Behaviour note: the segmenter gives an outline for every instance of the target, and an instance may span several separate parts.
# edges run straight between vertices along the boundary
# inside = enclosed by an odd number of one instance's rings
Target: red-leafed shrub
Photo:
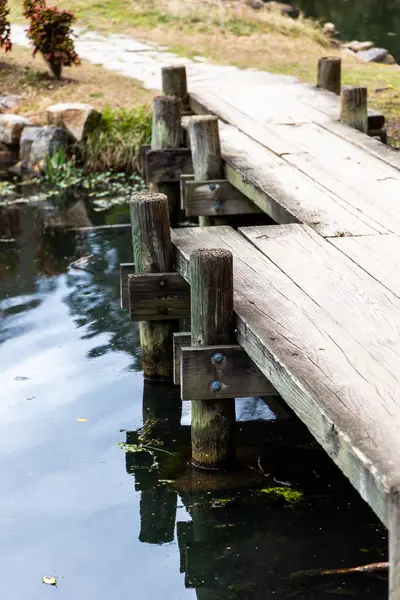
[[[58,79],[60,80],[63,66],[80,65],[80,60],[75,50],[73,38],[72,25],[76,19],[74,14],[65,10],[60,10],[55,7],[47,7],[44,0],[24,0],[24,15],[30,19],[30,25],[27,31],[27,36],[30,40],[33,46],[33,56],[40,52],[54,75]]]
[[[7,0],[0,0],[0,47],[3,48],[7,52],[11,51],[12,47],[10,36],[10,24],[8,19],[9,11],[7,4]]]

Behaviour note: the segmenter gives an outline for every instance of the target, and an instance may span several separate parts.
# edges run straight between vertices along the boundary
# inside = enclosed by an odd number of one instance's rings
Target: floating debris
[[[56,586],[57,586],[57,579],[54,577],[49,577],[45,576],[43,577],[42,578],[42,582],[47,585]]]

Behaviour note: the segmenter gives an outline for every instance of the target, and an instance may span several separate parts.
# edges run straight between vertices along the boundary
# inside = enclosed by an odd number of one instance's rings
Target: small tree
[[[72,25],[76,19],[74,14],[65,10],[60,10],[55,7],[47,7],[44,0],[24,0],[24,14],[30,21],[30,25],[27,31],[27,36],[33,46],[33,55],[35,56],[39,51],[48,65],[51,71],[57,79],[61,78],[62,70],[63,66],[80,65],[80,60],[75,50],[73,38]]]
[[[4,48],[5,52],[11,51],[12,47],[10,36],[10,24],[8,19],[9,11],[7,4],[7,0],[0,0],[0,47]]]

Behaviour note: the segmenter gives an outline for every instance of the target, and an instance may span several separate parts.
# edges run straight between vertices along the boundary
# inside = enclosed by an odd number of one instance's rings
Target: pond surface
[[[373,41],[376,46],[386,48],[400,61],[400,0],[296,0],[295,4],[299,6],[307,16],[322,20],[324,22],[329,21],[334,23],[339,33],[339,39],[349,41],[355,39],[362,41]]]
[[[1,597],[19,600],[89,600],[185,600],[193,597],[202,600],[327,599],[341,597],[387,599],[387,580],[365,575],[317,576],[296,573],[303,570],[345,568],[386,559],[386,531],[296,419],[277,403],[268,407],[260,398],[237,401],[239,466],[233,474],[211,476],[191,469],[187,460],[190,416],[188,403],[182,408],[176,388],[142,381],[137,328],[119,307],[119,263],[131,261],[130,228],[73,233],[54,226],[54,216],[29,207],[0,211],[0,343],[1,397],[0,441]],[[144,419],[158,429],[164,452],[156,453],[160,469],[150,469],[154,458],[144,453],[125,453],[117,443],[135,444]],[[57,577],[57,589],[42,583],[42,576]]]

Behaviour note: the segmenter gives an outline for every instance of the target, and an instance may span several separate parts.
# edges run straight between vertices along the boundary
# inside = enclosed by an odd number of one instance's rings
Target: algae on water
[[[258,491],[260,494],[264,494],[270,497],[279,498],[283,498],[286,502],[290,504],[294,504],[300,502],[304,497],[303,492],[291,488],[281,487],[267,487],[269,488],[264,488]]]

